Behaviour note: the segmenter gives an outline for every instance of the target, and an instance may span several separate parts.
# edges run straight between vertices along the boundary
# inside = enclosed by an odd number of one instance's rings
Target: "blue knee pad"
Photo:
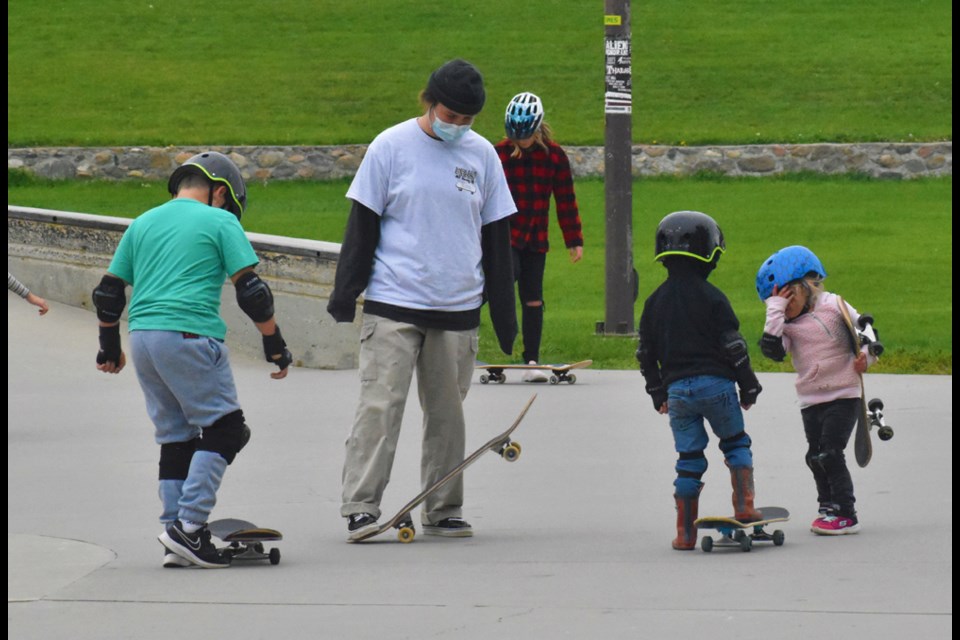
[[[694,452],[680,452],[676,465],[677,478],[674,482],[676,497],[698,497],[702,486],[701,479],[708,466],[708,462],[702,450]]]
[[[749,436],[745,431],[743,431],[733,436],[721,440],[719,446],[724,455],[728,467],[753,467],[751,447],[752,442]]]

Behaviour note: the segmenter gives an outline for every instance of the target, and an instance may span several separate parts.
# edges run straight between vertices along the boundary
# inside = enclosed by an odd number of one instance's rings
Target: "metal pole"
[[[637,294],[637,278],[633,263],[632,248],[632,84],[630,14],[630,0],[605,0],[605,98],[604,102],[605,118],[606,299],[605,321],[597,326],[597,332],[607,335],[630,335],[634,333],[634,305]]]

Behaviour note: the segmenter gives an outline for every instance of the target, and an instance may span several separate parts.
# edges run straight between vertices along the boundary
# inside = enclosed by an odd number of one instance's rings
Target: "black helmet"
[[[656,232],[655,260],[662,261],[666,256],[674,255],[691,257],[703,262],[710,263],[721,253],[725,251],[724,237],[719,225],[709,216],[699,211],[679,211],[668,214],[660,223]]]
[[[190,158],[173,172],[168,182],[168,191],[175,196],[178,191],[180,182],[187,174],[194,173],[205,176],[212,184],[221,183],[227,186],[229,193],[224,208],[234,214],[239,220],[246,207],[247,194],[244,181],[238,167],[228,157],[221,153],[213,151],[208,151],[196,155]]]

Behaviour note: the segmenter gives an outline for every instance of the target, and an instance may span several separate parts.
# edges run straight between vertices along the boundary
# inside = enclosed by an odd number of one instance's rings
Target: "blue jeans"
[[[738,400],[735,383],[729,379],[713,376],[696,376],[672,382],[668,388],[668,410],[678,458],[676,467],[677,475],[674,485],[678,496],[698,496],[702,484],[700,480],[707,467],[707,460],[703,454],[709,440],[705,425],[705,420],[720,442],[728,467],[752,467],[751,441],[744,430],[743,414]]]

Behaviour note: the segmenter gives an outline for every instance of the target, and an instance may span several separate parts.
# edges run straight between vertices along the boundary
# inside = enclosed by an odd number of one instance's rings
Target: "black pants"
[[[518,286],[518,292],[521,303],[521,313],[522,335],[524,348],[523,353],[524,362],[535,361],[539,362],[539,352],[542,334],[544,308],[543,303],[543,282],[546,254],[513,249],[513,256],[514,278]],[[526,303],[540,301],[539,305],[531,306]]]
[[[856,425],[861,402],[859,398],[837,400],[804,408],[801,412],[808,448],[806,461],[813,474],[820,503],[837,505],[840,516],[855,516],[854,506],[855,500],[852,479],[845,460],[844,451]]]

